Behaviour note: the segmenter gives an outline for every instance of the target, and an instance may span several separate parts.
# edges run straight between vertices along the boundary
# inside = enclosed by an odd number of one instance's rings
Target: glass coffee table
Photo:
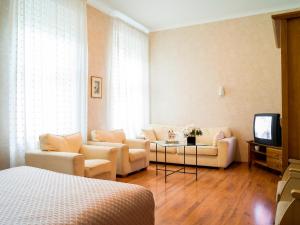
[[[155,150],[156,158],[156,175],[158,175],[158,171],[164,171],[165,177],[165,183],[167,180],[167,176],[171,175],[175,173],[182,173],[195,174],[197,181],[198,170],[197,163],[198,165],[197,159],[198,161],[198,146],[203,146],[203,144],[190,145],[185,142],[173,143],[167,143],[164,141],[156,141],[152,143],[155,143],[156,145],[156,152]],[[173,170],[167,169],[167,148],[169,148],[170,147],[175,147],[175,148],[179,147],[183,147],[184,148],[183,161],[184,159],[183,165],[184,166],[176,170]],[[195,147],[196,152],[195,157],[195,172],[187,172],[185,168],[186,166],[185,160],[186,156],[185,151],[187,146]],[[159,169],[157,156],[158,150],[158,146],[160,146],[164,148],[164,162],[158,162],[164,164],[164,167]]]

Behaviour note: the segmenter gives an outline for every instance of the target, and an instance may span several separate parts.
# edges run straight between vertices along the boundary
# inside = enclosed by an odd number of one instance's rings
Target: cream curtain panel
[[[124,129],[128,137],[135,137],[140,132],[143,127],[149,123],[149,44],[148,35],[132,27],[119,19],[113,19],[111,53],[111,62],[109,68],[107,101],[108,109],[107,115],[108,117],[108,125],[110,129]]]
[[[1,0],[1,7],[5,7],[0,15],[4,26],[1,30],[1,42],[6,44],[1,44],[1,72],[0,77],[1,81],[0,88],[1,92],[0,113],[1,119],[0,136],[7,135],[0,143],[0,151],[9,151],[10,166],[22,165],[24,161],[24,152],[28,149],[33,149],[37,147],[39,135],[46,132],[61,134],[72,133],[81,131],[86,138],[87,74],[87,49],[86,0]]]

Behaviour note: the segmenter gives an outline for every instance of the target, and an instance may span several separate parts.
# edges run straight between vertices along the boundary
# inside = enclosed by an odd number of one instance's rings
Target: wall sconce
[[[218,95],[221,97],[225,96],[225,90],[223,86],[220,86],[218,91]]]

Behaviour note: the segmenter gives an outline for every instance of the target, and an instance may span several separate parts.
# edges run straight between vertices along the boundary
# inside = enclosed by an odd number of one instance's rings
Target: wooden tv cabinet
[[[282,147],[269,146],[267,145],[255,143],[254,141],[247,141],[248,145],[248,167],[251,168],[253,163],[272,169],[281,173],[282,173],[283,169],[282,162]]]

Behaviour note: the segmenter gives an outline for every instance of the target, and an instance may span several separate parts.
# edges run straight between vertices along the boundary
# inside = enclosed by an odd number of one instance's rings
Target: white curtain
[[[113,22],[111,51],[111,60],[110,71],[108,81],[108,114],[108,124],[110,129],[123,129],[128,137],[135,137],[140,131],[144,127],[148,124],[149,120],[149,55],[149,44],[148,35],[134,28],[118,19],[114,19]]]
[[[10,36],[8,43],[1,51],[8,52],[9,63],[0,66],[7,69],[7,73],[0,75],[3,80],[8,84],[6,95],[8,102],[0,102],[1,107],[8,108],[10,118],[1,118],[1,122],[8,119],[8,123],[10,166],[22,165],[24,161],[24,152],[28,149],[34,149],[38,147],[38,136],[43,133],[67,134],[81,131],[85,139],[87,121],[86,117],[87,67],[86,0],[5,0],[9,5],[9,10],[5,32]]]

